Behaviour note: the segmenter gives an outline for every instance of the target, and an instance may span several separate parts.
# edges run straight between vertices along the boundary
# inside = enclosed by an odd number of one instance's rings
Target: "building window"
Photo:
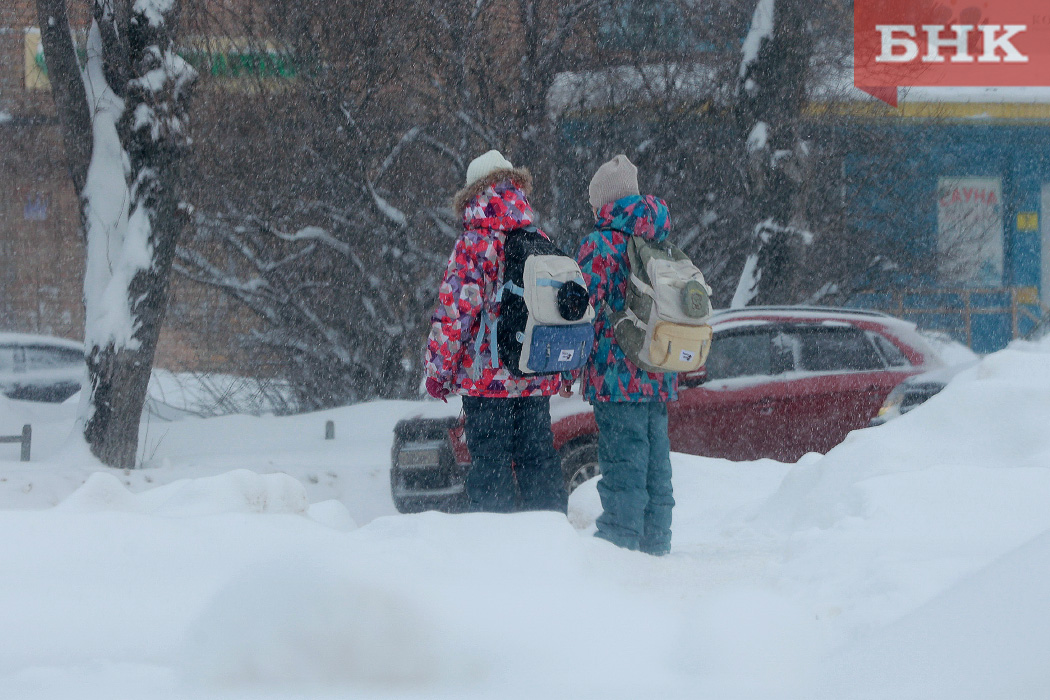
[[[1000,178],[965,177],[959,178],[941,177],[938,186],[938,263],[939,281],[943,286],[971,288],[976,287],[997,288],[1003,285],[1004,257],[1004,225],[1002,199],[1002,182]]]
[[[41,192],[34,192],[27,195],[23,208],[24,220],[29,221],[47,221],[50,201],[50,197],[46,194]]]
[[[51,89],[48,81],[46,68],[44,61],[40,30],[35,28],[25,30],[24,41],[24,86],[27,91],[44,90]]]
[[[631,0],[631,1],[612,3],[608,12],[603,13],[599,37],[602,47],[608,50],[622,50],[652,52],[667,52],[701,48],[700,43],[688,30],[679,4],[674,0]]]

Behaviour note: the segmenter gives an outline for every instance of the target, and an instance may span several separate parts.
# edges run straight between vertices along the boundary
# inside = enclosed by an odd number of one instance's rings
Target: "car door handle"
[[[775,406],[774,402],[767,400],[763,401],[756,405],[754,410],[758,413],[762,415],[770,415],[774,412]]]

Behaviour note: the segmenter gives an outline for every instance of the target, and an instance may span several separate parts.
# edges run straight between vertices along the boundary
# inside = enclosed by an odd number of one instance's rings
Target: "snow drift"
[[[593,482],[572,494],[569,519],[554,514],[394,516],[386,481],[390,432],[399,416],[450,410],[442,405],[389,402],[297,417],[189,419],[169,424],[152,469],[97,474],[73,452],[52,449],[46,463],[0,463],[0,494],[7,510],[0,510],[0,626],[20,633],[0,639],[0,685],[12,698],[339,697],[866,698],[1039,699],[1050,696],[1050,603],[1044,582],[1050,571],[1050,435],[1050,343],[1019,343],[966,371],[927,404],[879,428],[858,431],[826,456],[808,455],[794,466],[765,461],[741,464],[674,454],[676,505],[673,554],[657,560],[589,537],[600,509]],[[0,407],[13,422],[32,407],[9,401]],[[323,423],[336,419],[337,440],[323,440]]]

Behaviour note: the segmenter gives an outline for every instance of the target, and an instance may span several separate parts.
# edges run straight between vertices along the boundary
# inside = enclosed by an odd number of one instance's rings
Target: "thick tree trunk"
[[[136,464],[138,429],[166,305],[168,281],[177,242],[186,222],[177,196],[178,168],[185,145],[186,104],[195,74],[174,51],[174,31],[178,17],[178,2],[156,3],[121,0],[95,0],[87,63],[80,66],[67,19],[67,0],[38,0],[38,12],[50,80],[63,130],[71,175],[81,201],[82,224],[87,250],[87,268],[85,276],[86,337],[89,384],[82,411],[83,434],[94,455],[110,467],[131,468]]]
[[[137,349],[117,348],[112,344],[89,348],[88,366],[91,385],[91,411],[84,425],[84,435],[94,455],[106,465],[124,469],[135,468],[137,461],[138,431],[160,332],[165,315],[170,274],[177,243],[185,227],[185,217],[178,207],[169,185],[159,190],[168,194],[158,198],[153,224],[154,268],[137,273],[130,286],[130,297],[137,300],[131,310],[139,328],[134,336],[138,343]]]
[[[115,468],[129,469],[135,467],[137,454],[139,422],[149,379],[149,363],[141,351],[118,351],[110,345],[104,348],[92,348],[88,358],[92,411],[84,427],[84,436],[93,453],[102,463]]]

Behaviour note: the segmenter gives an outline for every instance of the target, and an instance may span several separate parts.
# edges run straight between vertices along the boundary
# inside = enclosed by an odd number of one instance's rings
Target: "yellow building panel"
[[[1017,288],[1016,302],[1021,305],[1038,305],[1040,300],[1038,287],[1033,286],[1031,287],[1027,287]]]
[[[1040,230],[1039,215],[1037,212],[1022,212],[1018,214],[1017,221],[1017,230],[1023,232],[1037,232]]]
[[[943,102],[933,103],[925,102],[903,103],[897,108],[874,102],[847,102],[816,103],[810,104],[806,111],[812,116],[832,114],[874,118],[901,118],[924,119],[1040,121],[1050,122],[1050,104],[1034,103]]]
[[[43,59],[43,51],[41,43],[41,34],[39,29],[33,28],[25,30],[24,37],[24,64],[25,68],[24,77],[24,83],[26,91],[45,90],[50,90],[50,85]]]

